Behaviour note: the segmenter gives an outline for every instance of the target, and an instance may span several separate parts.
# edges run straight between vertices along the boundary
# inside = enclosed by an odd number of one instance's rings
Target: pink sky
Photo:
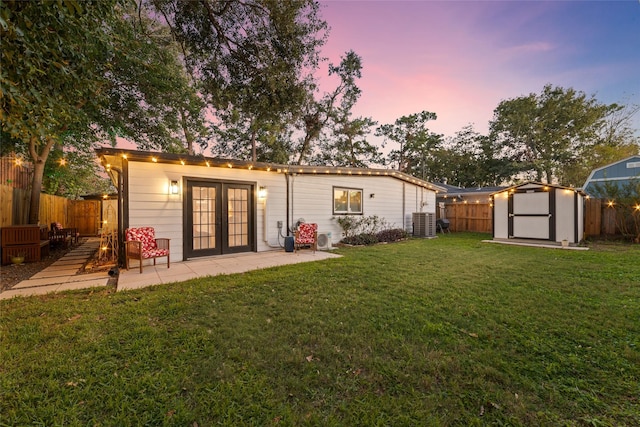
[[[356,115],[370,116],[381,124],[391,123],[401,116],[428,110],[439,116],[429,127],[432,131],[450,136],[471,122],[478,132],[485,133],[499,101],[533,93],[540,93],[546,83],[582,91],[606,103],[629,100],[640,104],[640,6],[638,2],[523,2],[493,1],[474,2],[452,1],[322,1],[322,15],[332,29],[322,53],[333,63],[339,63],[341,55],[351,49],[361,56],[363,63],[363,77],[358,82],[363,94],[354,111]],[[324,79],[329,91],[333,84]]]

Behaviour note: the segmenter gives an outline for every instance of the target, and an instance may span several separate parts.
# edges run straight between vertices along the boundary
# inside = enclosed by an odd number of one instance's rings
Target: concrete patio
[[[319,251],[303,250],[289,254],[283,250],[275,250],[266,252],[234,254],[201,258],[176,263],[172,262],[168,270],[166,264],[152,265],[144,265],[142,275],[135,260],[129,270],[120,270],[117,288],[118,291],[136,289],[154,285],[187,280],[200,277],[239,273],[277,266],[316,261],[340,257],[339,255],[326,251]]]
[[[172,262],[169,269],[165,264],[145,265],[141,275],[137,261],[133,261],[130,270],[120,269],[116,291],[131,290],[173,282],[178,282],[200,277],[239,273],[276,266],[317,261],[340,256],[330,252],[305,250],[287,254],[283,249],[257,253],[255,252],[200,258],[183,262]],[[83,243],[52,264],[30,278],[17,284],[13,288],[0,292],[0,299],[7,299],[22,296],[40,295],[71,290],[106,287],[110,278],[107,272],[85,274],[80,272],[83,266],[93,255],[99,246],[99,238],[89,238]]]

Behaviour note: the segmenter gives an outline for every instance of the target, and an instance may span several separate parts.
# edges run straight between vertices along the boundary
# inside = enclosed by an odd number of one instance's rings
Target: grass
[[[484,235],[452,234],[433,240],[416,239],[394,244],[340,249],[343,258],[191,281],[128,292],[78,292],[0,302],[0,425],[118,425],[208,426],[213,425],[461,425],[617,425],[640,425],[640,246],[601,245],[587,252],[529,248],[480,243]]]

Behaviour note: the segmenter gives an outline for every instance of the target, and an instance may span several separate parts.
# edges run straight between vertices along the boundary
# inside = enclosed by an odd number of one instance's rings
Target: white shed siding
[[[494,195],[494,222],[493,235],[495,239],[524,238],[560,242],[565,239],[572,243],[578,243],[583,237],[584,218],[583,195],[572,189],[534,183],[529,183],[516,187],[517,191],[511,195],[513,204],[513,236],[509,235],[509,190]],[[553,203],[549,203],[549,186],[554,196]],[[525,192],[532,189],[543,190],[539,192]],[[550,231],[550,225],[555,228]],[[550,237],[550,232],[556,235]],[[547,215],[552,212],[551,218]]]
[[[502,192],[494,196],[494,212],[493,210],[494,225],[493,230],[494,238],[505,239],[509,238],[508,233],[508,192]]]
[[[574,192],[570,190],[562,190],[558,189],[556,192],[556,241],[568,240],[571,243],[577,243],[575,240],[575,225]],[[579,234],[578,239],[583,238]]]

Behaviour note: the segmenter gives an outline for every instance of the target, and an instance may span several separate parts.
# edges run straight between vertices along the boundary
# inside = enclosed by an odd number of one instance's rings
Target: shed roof
[[[230,168],[235,168],[247,170],[259,170],[276,173],[323,175],[368,176],[386,176],[423,187],[438,192],[444,192],[448,190],[442,186],[420,179],[399,171],[377,168],[334,167],[330,166],[295,165],[287,165],[275,163],[243,161],[243,160],[207,157],[202,155],[193,155],[155,152],[132,150],[103,147],[96,150],[97,155],[101,160],[102,164],[108,171],[113,168],[121,169],[124,161],[136,161],[140,162],[178,164],[188,166]]]
[[[510,187],[506,187],[491,194],[492,196],[499,193],[503,193],[505,191],[510,191],[518,189],[522,187],[534,185],[537,186],[560,189],[565,190],[569,190],[574,191],[580,194],[584,194],[581,189],[553,184],[542,183],[534,181],[526,181],[528,182],[521,183]]]

